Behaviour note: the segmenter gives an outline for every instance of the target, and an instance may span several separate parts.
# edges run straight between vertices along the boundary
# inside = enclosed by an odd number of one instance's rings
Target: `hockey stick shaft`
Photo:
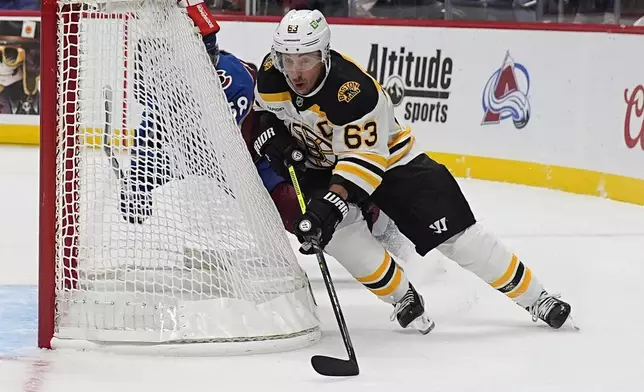
[[[103,140],[103,150],[109,159],[112,168],[118,180],[124,180],[124,174],[120,166],[119,162],[114,153],[111,145],[112,125],[112,90],[110,86],[107,85],[103,87],[104,112],[105,118]]]
[[[344,343],[349,359],[354,365],[354,369],[349,369],[343,372],[324,372],[328,375],[357,375],[359,371],[355,352],[342,311],[332,279],[329,272],[327,263],[322,250],[317,243],[314,243],[316,257],[322,274],[331,303]],[[289,174],[295,190],[302,213],[306,213],[306,204],[293,166],[288,166]]]

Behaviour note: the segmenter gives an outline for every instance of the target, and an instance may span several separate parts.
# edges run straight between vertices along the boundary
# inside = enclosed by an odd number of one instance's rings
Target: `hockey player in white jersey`
[[[348,205],[344,219],[337,229],[340,240],[333,241],[325,248],[325,252],[332,256],[361,283],[383,301],[394,305],[392,321],[397,319],[402,328],[412,327],[425,334],[434,329],[434,322],[425,314],[421,299],[401,266],[392,256],[402,256],[394,251],[396,241],[403,246],[397,248],[406,250],[409,240],[403,236],[385,214],[375,217],[370,213],[374,206],[372,201],[365,199]],[[255,107],[258,124],[254,130],[256,135],[254,146],[256,152],[266,157],[281,180],[286,182],[289,178],[287,166],[293,166],[298,174],[299,182],[306,198],[310,200],[325,194],[332,176],[331,168],[335,162],[335,157],[329,143],[315,135],[309,123],[282,121],[261,105]],[[385,231],[385,237],[394,234],[386,239],[378,236],[379,228],[372,229],[371,224],[386,225],[391,222],[390,228]],[[272,71],[272,62],[265,60],[258,71],[259,74]],[[281,90],[272,95],[268,93],[262,96],[270,100],[279,99],[285,90]],[[262,98],[257,96],[257,92],[262,92],[268,80],[262,79],[263,86],[256,86],[256,102],[261,102]],[[330,129],[330,125],[323,120],[312,125],[323,130]],[[313,248],[304,243],[300,251],[306,254],[313,253]],[[300,214],[296,201],[292,200],[290,206],[296,216]],[[297,234],[297,228],[291,221],[289,231]],[[416,299],[415,306],[406,306]],[[280,214],[285,215],[280,208]]]
[[[330,28],[320,11],[298,10],[287,13],[274,32],[272,49],[259,68],[256,86],[256,103],[273,121],[265,121],[273,128],[288,132],[315,158],[307,161],[308,168],[329,173],[329,180],[322,194],[310,196],[306,212],[294,220],[294,232],[305,247],[318,242],[327,252],[340,251],[345,254],[345,266],[358,280],[370,288],[396,288],[388,291],[388,300],[395,304],[394,313],[402,325],[424,311],[423,300],[407,282],[401,280],[402,271],[387,255],[378,244],[345,228],[352,224],[346,209],[370,199],[395,221],[399,228],[415,245],[417,253],[423,256],[434,248],[476,275],[529,312],[535,322],[540,319],[556,330],[569,318],[571,306],[554,294],[548,293],[532,271],[494,235],[486,230],[478,223],[457,183],[446,167],[430,159],[415,143],[412,130],[401,125],[396,118],[390,98],[378,82],[347,57],[330,49]],[[277,132],[267,132],[260,140],[261,150],[268,155],[288,155],[289,149]]]

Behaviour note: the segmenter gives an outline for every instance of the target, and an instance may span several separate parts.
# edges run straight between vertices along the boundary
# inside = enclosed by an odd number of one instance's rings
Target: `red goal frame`
[[[57,121],[57,74],[58,54],[56,49],[58,45],[57,23],[57,0],[41,0],[41,106],[42,110],[40,116],[40,208],[39,231],[39,295],[38,318],[38,347],[50,349],[54,330],[55,302],[56,219],[56,176],[55,169],[56,165]],[[77,78],[73,70],[72,78]],[[73,201],[65,199],[65,204]]]
[[[122,118],[121,127],[124,133],[127,128],[127,109],[128,25],[129,15],[110,15],[101,13],[83,12],[71,14],[63,13],[64,30],[61,37],[58,30],[57,0],[43,0],[41,16],[41,101],[40,130],[40,208],[39,231],[39,295],[38,318],[38,347],[50,349],[55,327],[56,297],[56,241],[56,206],[58,201],[62,204],[61,213],[62,235],[65,239],[64,252],[61,256],[66,267],[62,280],[65,287],[74,288],[78,277],[75,271],[78,255],[76,226],[78,218],[78,180],[77,175],[80,164],[78,156],[78,131],[76,90],[78,86],[78,23],[82,18],[108,19],[116,17],[124,19],[124,57]],[[65,84],[67,93],[63,98],[67,126],[61,133],[66,140],[64,178],[64,195],[62,200],[57,201],[56,164],[58,124],[58,94],[59,82]],[[65,73],[64,81],[58,81],[59,54],[58,49],[58,40],[64,40],[61,71]]]

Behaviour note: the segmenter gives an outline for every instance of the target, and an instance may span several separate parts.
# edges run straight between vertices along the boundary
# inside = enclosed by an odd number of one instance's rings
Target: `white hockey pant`
[[[338,226],[331,240],[325,248],[325,252],[336,259],[352,276],[382,300],[388,303],[395,303],[403,297],[409,287],[409,283],[405,273],[395,261],[390,254],[374,237],[370,231],[360,209],[354,205],[349,205],[349,213]]]

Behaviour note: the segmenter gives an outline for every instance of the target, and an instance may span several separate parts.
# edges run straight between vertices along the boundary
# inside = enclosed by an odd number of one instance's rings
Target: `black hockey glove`
[[[281,120],[277,119],[273,114],[262,114],[262,116],[259,121],[259,126],[261,131],[254,141],[253,146],[256,153],[260,156],[266,156],[274,170],[281,176],[285,178],[289,177],[287,168],[291,165],[299,172],[304,171],[306,158],[305,151],[299,145]]]
[[[306,212],[295,219],[293,223],[293,230],[298,240],[302,245],[300,252],[306,254],[310,254],[310,250],[317,245],[322,250],[330,241],[337,226],[346,216],[348,212],[348,205],[336,192],[328,191],[324,196],[312,199],[307,204]]]

